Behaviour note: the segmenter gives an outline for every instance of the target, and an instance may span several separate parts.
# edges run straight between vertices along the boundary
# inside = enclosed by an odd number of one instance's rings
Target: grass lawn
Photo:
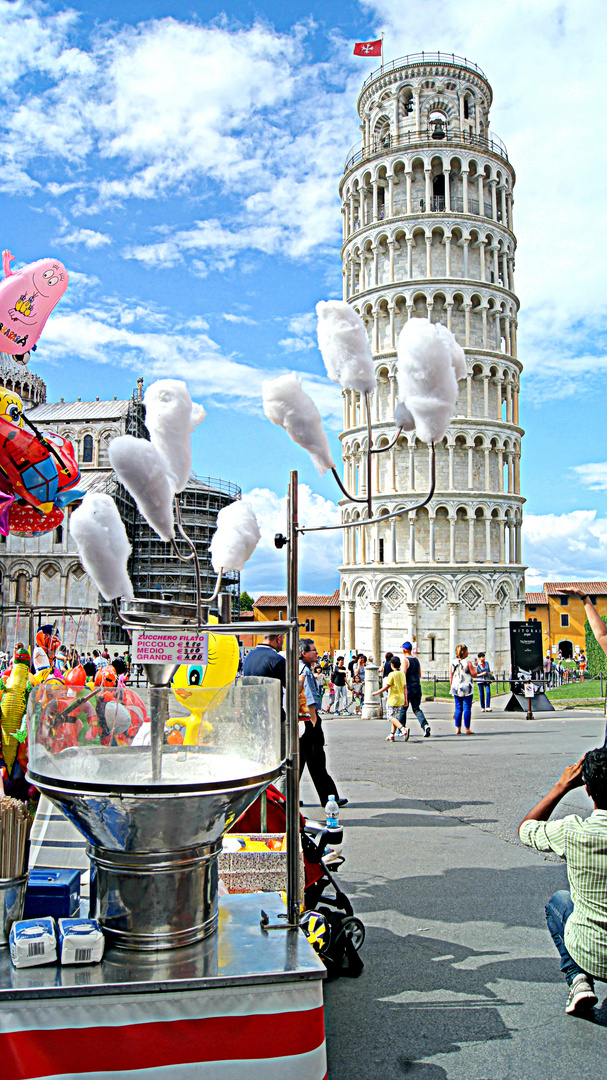
[[[601,699],[601,688],[600,679],[594,680],[587,680],[583,683],[577,682],[560,686],[548,691],[548,696],[551,700],[564,699],[575,699],[580,698],[585,699],[596,698]],[[605,679],[604,681],[604,690],[605,688]]]
[[[450,698],[450,684],[447,682],[436,682],[436,699]],[[422,692],[423,696],[434,696],[434,686],[433,679],[429,681],[422,681]],[[498,690],[496,683],[491,683],[491,693],[493,697],[504,692],[502,683],[500,681]],[[474,687],[474,701],[479,701],[479,691],[478,686],[475,682]],[[508,684],[505,691],[509,690]]]

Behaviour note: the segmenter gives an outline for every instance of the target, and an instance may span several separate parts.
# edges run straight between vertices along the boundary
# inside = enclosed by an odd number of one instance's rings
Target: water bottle
[[[334,795],[331,795],[325,807],[326,823],[326,829],[339,829],[339,808]]]

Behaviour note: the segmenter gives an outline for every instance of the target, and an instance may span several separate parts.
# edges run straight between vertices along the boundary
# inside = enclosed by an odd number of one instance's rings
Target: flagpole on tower
[[[383,48],[384,46],[384,32],[381,32],[381,69],[383,72],[384,62]]]

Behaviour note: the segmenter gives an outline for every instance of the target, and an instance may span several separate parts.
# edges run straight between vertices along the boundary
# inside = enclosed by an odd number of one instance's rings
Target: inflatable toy
[[[171,718],[168,723],[171,728],[182,729],[183,743],[191,745],[202,743],[211,733],[212,725],[203,715],[221,703],[225,695],[220,689],[227,688],[234,680],[238,671],[239,657],[239,649],[236,637],[229,635],[215,635],[210,632],[208,644],[208,661],[206,665],[199,664],[183,665],[179,667],[172,681],[172,689],[178,701],[191,711],[189,716]],[[217,622],[216,616],[212,616],[210,622]]]
[[[50,624],[39,625],[36,635],[35,642],[36,648],[34,651],[34,666],[37,667],[36,662],[37,648],[46,654],[49,664],[54,665],[56,655],[57,651],[61,644],[60,639],[55,632],[55,628]]]
[[[0,388],[0,532],[5,536],[10,531],[32,536],[46,532],[58,526],[63,519],[63,509],[70,502],[83,497],[83,493],[74,487],[81,478],[72,443],[53,431],[39,431],[25,418],[22,400],[15,392]]]
[[[0,716],[1,738],[1,755],[9,781],[14,774],[17,757],[24,774],[27,761],[27,744],[17,737],[26,709],[31,686],[29,679],[30,657],[28,650],[22,643],[16,643],[13,663],[9,672],[0,681]]]
[[[60,261],[52,259],[44,259],[28,264],[14,273],[9,266],[15,257],[7,250],[3,250],[2,257],[4,279],[0,284],[0,352],[23,357],[37,341],[51,312],[67,289],[69,280],[67,271]]]

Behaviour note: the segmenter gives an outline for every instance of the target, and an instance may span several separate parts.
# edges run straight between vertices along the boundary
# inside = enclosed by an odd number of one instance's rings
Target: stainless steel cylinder
[[[217,859],[222,846],[220,841],[190,849],[151,854],[121,853],[91,846],[87,849],[95,870],[91,892],[91,915],[100,921],[109,940],[119,948],[149,951],[178,948],[201,940],[216,931],[218,914],[217,895],[218,876]]]
[[[10,879],[0,879],[0,946],[8,944],[10,931],[13,923],[23,918],[26,889],[29,876],[29,870],[20,876]]]

